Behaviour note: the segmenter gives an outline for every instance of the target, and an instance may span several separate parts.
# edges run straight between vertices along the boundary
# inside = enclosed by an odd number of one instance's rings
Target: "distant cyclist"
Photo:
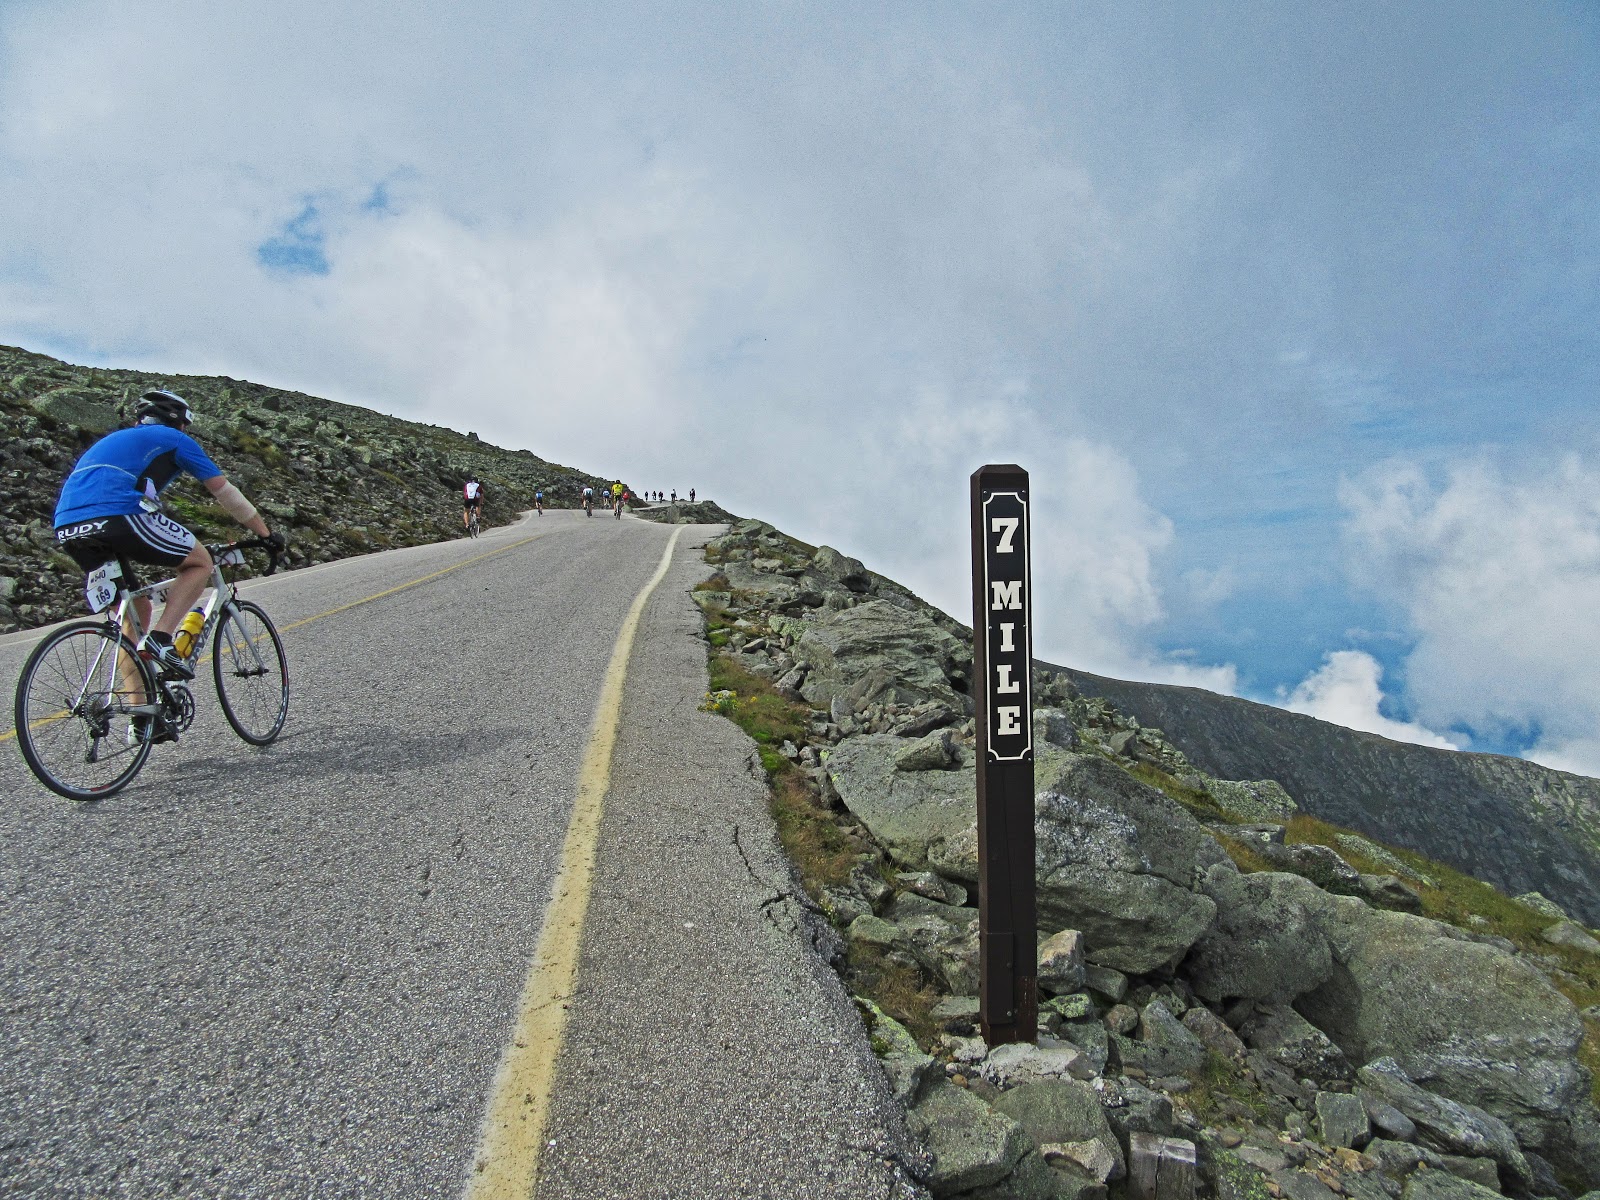
[[[695,501],[696,492],[695,489],[691,487],[689,491],[689,501],[692,505]]]
[[[583,505],[586,515],[592,516],[594,496],[594,490],[592,486],[585,486],[583,490]]]
[[[483,500],[483,487],[475,474],[470,474],[467,481],[463,486],[463,520],[464,528],[470,530],[471,526],[471,517],[475,512],[479,514],[481,520],[481,511]]]
[[[189,529],[161,512],[160,494],[182,473],[198,478],[228,515],[281,550],[286,539],[272,532],[253,506],[185,431],[194,418],[188,404],[173,391],[154,390],[144,393],[135,408],[136,425],[107,434],[83,453],[63,484],[53,518],[58,546],[88,572],[115,558],[131,576],[130,562],[177,569],[160,619],[151,627],[151,600],[142,596],[135,602],[138,621],[149,630],[137,647],[173,675],[191,680],[195,673],[174,648],[172,636],[182,618],[200,598],[213,571],[212,557]],[[130,577],[127,586],[140,586]]]
[[[538,514],[542,515],[544,508],[544,493],[542,488],[536,490],[535,495],[535,507]]]

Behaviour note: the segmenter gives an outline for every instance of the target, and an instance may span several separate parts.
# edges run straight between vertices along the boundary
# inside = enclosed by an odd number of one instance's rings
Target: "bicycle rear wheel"
[[[86,801],[104,798],[120,790],[138,774],[151,752],[152,719],[128,710],[157,700],[155,677],[127,638],[98,622],[81,622],[64,627],[47,637],[29,656],[18,681],[14,710],[18,746],[29,768],[46,787],[67,798]]]
[[[289,691],[286,658],[279,634],[263,610],[250,601],[239,601],[223,614],[218,624],[213,653],[213,674],[225,718],[242,739],[254,745],[266,745],[275,740],[283,728],[288,711]]]

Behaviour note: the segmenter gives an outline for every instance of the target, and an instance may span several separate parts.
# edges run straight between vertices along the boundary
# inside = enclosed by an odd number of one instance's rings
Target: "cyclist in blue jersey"
[[[143,394],[135,410],[137,425],[108,434],[85,451],[63,485],[54,516],[57,545],[87,571],[116,558],[131,577],[130,562],[177,568],[160,619],[150,626],[150,601],[139,600],[138,619],[149,631],[137,648],[154,658],[162,668],[183,679],[193,679],[193,671],[173,647],[172,636],[180,621],[203,593],[212,572],[212,558],[189,529],[162,513],[159,496],[182,472],[198,478],[229,515],[280,550],[286,543],[282,535],[273,533],[255,509],[185,430],[193,418],[187,402],[169,390],[154,390]]]

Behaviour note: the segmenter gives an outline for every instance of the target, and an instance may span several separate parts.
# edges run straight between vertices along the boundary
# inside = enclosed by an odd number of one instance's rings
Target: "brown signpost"
[[[974,641],[973,691],[977,740],[977,823],[979,866],[979,1014],[984,1039],[990,1044],[1037,1041],[1037,942],[1031,677],[1031,516],[1028,473],[1016,465],[987,465],[971,475]]]

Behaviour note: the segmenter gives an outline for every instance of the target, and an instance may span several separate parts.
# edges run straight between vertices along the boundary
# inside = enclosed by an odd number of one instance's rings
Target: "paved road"
[[[233,737],[202,682],[199,719],[178,747],[159,747],[141,778],[121,796],[90,806],[63,801],[34,784],[11,745],[0,752],[0,1004],[0,1192],[38,1196],[455,1196],[471,1167],[485,1100],[537,939],[600,684],[622,616],[657,564],[669,531],[654,524],[556,512],[468,541],[374,555],[245,585],[285,630],[295,692],[288,730],[275,747],[255,751]],[[683,1023],[619,976],[620,931],[656,903],[649,896],[680,864],[659,859],[635,901],[614,881],[636,870],[628,821],[659,761],[669,765],[675,803],[742,803],[740,821],[760,821],[742,758],[732,727],[693,711],[703,685],[687,588],[699,572],[687,541],[641,625],[630,689],[616,769],[618,803],[606,816],[582,986],[607,1007],[580,1013],[558,1071],[553,1132],[558,1147],[593,1147],[594,1163],[553,1154],[541,1195],[891,1195],[899,1135],[832,978],[805,965],[794,938],[772,940],[766,977],[788,983],[760,1024],[717,1056],[680,1057],[678,1087],[709,1071],[701,1108],[718,1107],[716,1072],[755,1079],[796,1046],[818,1048],[828,1069],[767,1091],[824,1105],[825,1134],[782,1134],[807,1115],[765,1106],[762,1127],[708,1143],[696,1117],[693,1142],[668,1124],[642,1127],[616,1094],[642,1089],[629,1032],[654,1037]],[[691,947],[654,940],[635,954],[641,980],[675,978],[686,993],[711,989],[726,938]],[[725,866],[710,860],[695,887],[704,920],[743,913]],[[632,1191],[594,1191],[587,1179],[620,1179],[629,1158],[657,1165]],[[0,676],[8,689],[34,635],[0,638]],[[801,1163],[794,1145],[832,1163],[844,1144],[861,1147],[843,1168]],[[454,566],[447,573],[364,604],[363,599]],[[733,1112],[763,1101],[741,1095]]]

